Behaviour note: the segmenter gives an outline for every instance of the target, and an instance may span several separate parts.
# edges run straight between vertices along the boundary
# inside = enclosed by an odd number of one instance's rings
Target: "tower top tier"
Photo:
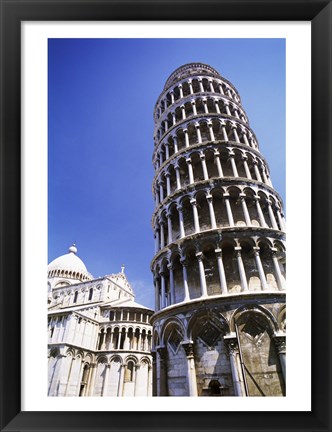
[[[164,91],[178,81],[188,77],[203,74],[212,76],[218,78],[222,78],[220,74],[216,70],[210,66],[203,63],[198,62],[194,63],[189,63],[182,66],[176,69],[169,77],[166,81],[164,88]]]

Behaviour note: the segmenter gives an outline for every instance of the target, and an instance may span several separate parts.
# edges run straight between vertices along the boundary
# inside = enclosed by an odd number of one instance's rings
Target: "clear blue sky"
[[[150,263],[154,253],[154,239],[150,221],[154,207],[151,186],[154,173],[152,166],[153,136],[153,111],[155,103],[169,75],[181,65],[197,61],[209,64],[237,88],[252,128],[257,136],[261,152],[267,159],[275,188],[285,200],[285,39],[50,39],[48,49],[48,96],[49,100],[48,125],[48,237],[49,261],[67,252],[70,245],[76,242],[79,256],[93,275],[97,277],[120,271],[121,265],[125,264],[125,272],[136,293],[136,301],[154,309],[154,292]]]

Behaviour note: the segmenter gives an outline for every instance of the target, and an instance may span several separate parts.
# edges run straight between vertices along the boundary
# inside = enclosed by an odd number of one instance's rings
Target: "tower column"
[[[249,226],[251,226],[251,221],[247,206],[245,199],[246,194],[242,193],[239,196],[240,198],[243,211],[246,225]]]
[[[261,282],[262,290],[268,290],[269,288],[267,283],[265,273],[262,264],[259,252],[261,248],[257,247],[253,247],[256,264]]]
[[[189,145],[189,140],[188,131],[186,128],[184,129],[183,130],[185,138],[185,147],[189,147],[190,143]]]
[[[168,226],[168,244],[172,243],[173,239],[172,241],[172,224],[171,215],[169,212],[166,214]]]
[[[165,295],[166,291],[165,280],[165,274],[162,270],[159,274],[160,274],[161,282],[161,308],[162,310],[165,306]]]
[[[188,263],[186,259],[185,258],[181,258],[181,260],[180,260],[183,267],[183,276],[184,294],[184,302],[188,302],[190,299],[189,288],[188,284],[187,267]]]
[[[285,383],[286,381],[286,336],[284,335],[275,335],[274,340],[275,346],[279,357],[280,363],[281,368],[284,380]]]
[[[189,158],[187,158],[186,161],[188,167],[189,181],[190,184],[194,183],[194,179],[193,170],[191,162],[191,159]]]
[[[174,152],[174,153],[178,153],[178,139],[176,135],[173,135],[172,138],[173,138]]]
[[[203,152],[200,156],[201,163],[203,172],[204,180],[208,180],[209,179],[206,163],[205,156]]]
[[[208,203],[210,216],[211,226],[212,229],[216,229],[217,227],[216,223],[215,214],[213,203],[213,198],[211,194],[207,194],[206,197]]]
[[[193,344],[192,340],[187,342],[182,342],[182,345],[185,351],[187,359],[187,380],[189,396],[198,396],[196,374],[194,356],[193,348]]]
[[[217,168],[218,172],[218,176],[221,178],[224,177],[224,176],[220,160],[220,154],[216,149],[214,152],[214,158]]]
[[[197,101],[193,100],[191,102],[193,110],[193,115],[197,116],[195,115],[197,115],[196,102]]]
[[[175,303],[175,294],[174,277],[173,268],[172,263],[169,263],[167,267],[169,271],[169,276],[170,290],[170,294],[171,298],[170,299],[170,303],[173,304]]]
[[[199,123],[195,123],[195,125],[197,136],[198,143],[202,143],[202,139],[201,134],[200,127]]]
[[[208,121],[207,125],[208,125],[210,135],[210,139],[211,141],[215,141],[215,138],[213,130],[213,125],[211,121]]]
[[[179,222],[180,234],[180,238],[181,238],[185,237],[184,222],[183,217],[182,206],[180,205],[178,205],[177,208],[179,215]]]
[[[260,182],[262,182],[262,179],[259,171],[258,164],[256,160],[253,161],[254,167],[254,168],[257,180]]]
[[[231,207],[229,200],[230,195],[227,193],[223,194],[223,195],[225,202],[226,208],[229,224],[230,227],[234,227],[235,226],[232,212]]]
[[[203,256],[202,252],[197,252],[196,255],[198,261],[199,269],[200,280],[201,290],[201,295],[202,297],[206,297],[208,295],[207,292],[207,287],[206,282],[204,265],[203,260]]]
[[[267,225],[262,211],[261,206],[259,200],[260,202],[260,197],[258,196],[257,195],[254,199],[255,201],[258,214],[260,222],[261,227],[265,228]]]
[[[217,259],[218,269],[220,282],[221,292],[223,294],[227,294],[228,292],[226,279],[223,262],[222,259],[222,250],[218,248],[219,249],[215,249],[215,251]]]
[[[181,185],[180,172],[180,167],[177,165],[174,166],[174,167],[176,175],[176,188],[177,190],[181,189]]]
[[[224,121],[221,121],[222,132],[224,141],[228,142],[229,141],[228,136],[226,130],[226,125]]]
[[[244,385],[244,379],[241,367],[240,368],[239,353],[239,349],[238,342],[236,337],[228,336],[224,336],[224,340],[228,349],[229,356],[232,374],[234,389],[235,396],[246,396]]]
[[[284,279],[281,272],[279,263],[278,259],[276,255],[277,253],[277,249],[275,248],[273,248],[271,249],[272,253],[272,258],[274,266],[276,278],[277,280],[278,289],[281,290],[281,291],[286,289]]]
[[[271,219],[272,225],[275,230],[279,230],[279,228],[276,221],[274,214],[272,209],[271,202],[270,200],[267,200],[268,210],[270,218]]]
[[[234,156],[236,155],[232,152],[230,152],[229,155],[230,160],[231,164],[234,177],[239,177],[235,161]]]
[[[242,159],[246,174],[246,176],[248,179],[252,179],[252,178],[248,165],[247,161],[248,157],[245,155],[246,156],[242,156]]]
[[[200,231],[199,219],[198,215],[197,204],[196,199],[191,199],[190,202],[192,206],[193,213],[194,225],[195,229],[195,233],[201,232]]]
[[[235,247],[234,250],[235,250],[238,266],[238,268],[240,276],[241,284],[242,291],[248,291],[248,288],[247,279],[243,262],[241,254],[241,247]]]
[[[170,173],[168,172],[165,173],[166,181],[166,189],[167,195],[168,197],[171,193],[170,178]]]

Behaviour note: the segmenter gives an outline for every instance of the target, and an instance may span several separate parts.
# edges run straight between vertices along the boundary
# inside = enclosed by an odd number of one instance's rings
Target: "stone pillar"
[[[148,374],[147,391],[147,396],[149,397],[153,396],[153,376],[152,378],[153,371],[153,367],[150,365],[148,365]]]
[[[271,205],[271,201],[269,200],[267,200],[268,210],[272,225],[275,230],[279,230],[279,228],[276,221]]]
[[[161,282],[161,308],[162,310],[165,306],[165,296],[166,292],[165,279],[165,274],[164,272],[160,272]]]
[[[192,81],[190,78],[187,82],[189,86],[190,91],[190,95],[191,94],[195,93],[193,92]]]
[[[201,232],[200,231],[199,219],[198,215],[197,204],[196,199],[191,199],[190,202],[192,206],[193,214],[194,223],[195,233]]]
[[[168,244],[172,243],[172,224],[171,215],[169,212],[166,214],[168,225]]]
[[[209,179],[206,163],[205,157],[204,153],[201,153],[200,156],[201,163],[203,172],[204,180],[208,180]]]
[[[203,260],[203,256],[202,252],[197,252],[196,255],[198,262],[200,279],[201,293],[201,297],[205,297],[208,295],[207,292],[207,287],[206,282],[204,265]]]
[[[186,118],[185,105],[182,105],[180,106],[182,115],[182,120],[185,120]]]
[[[240,275],[241,285],[242,291],[248,291],[247,277],[246,276],[244,265],[242,260],[241,251],[242,248],[240,247],[235,247],[234,250],[235,250],[238,266],[239,273]]]
[[[183,88],[182,84],[179,84],[178,86],[180,94],[180,97],[182,100],[183,96]]]
[[[171,193],[170,176],[170,173],[168,172],[165,173],[166,181],[166,189],[167,195],[170,195]]]
[[[185,147],[189,147],[190,143],[189,142],[188,130],[186,128],[184,129],[183,130],[185,138]]]
[[[245,222],[247,226],[251,226],[251,221],[247,206],[245,199],[245,195],[246,196],[244,193],[240,193],[239,196],[241,201],[242,209],[244,214]]]
[[[105,366],[105,374],[103,386],[102,391],[102,397],[107,396],[108,388],[109,373],[110,369],[110,365],[108,364],[107,364]]]
[[[176,189],[179,190],[181,189],[181,184],[180,171],[180,167],[177,165],[174,166],[174,167],[176,175]]]
[[[224,141],[229,141],[228,136],[226,130],[226,126],[225,122],[222,121],[221,124],[223,137],[224,139]]]
[[[272,258],[275,270],[275,274],[277,282],[278,288],[280,290],[286,290],[284,278],[281,272],[279,263],[278,259],[276,255],[277,253],[277,249],[275,248],[273,248],[271,249],[272,253]]]
[[[196,102],[197,101],[193,100],[191,102],[193,110],[193,115],[197,116],[195,115],[197,115]]]
[[[219,275],[221,291],[222,294],[228,294],[227,284],[226,279],[222,258],[222,250],[218,248],[219,249],[215,249],[216,257],[217,255],[217,260]]]
[[[176,114],[174,111],[172,114],[172,117],[173,127],[176,123]]]
[[[280,226],[283,232],[284,231],[285,233],[286,229],[286,228],[284,220],[282,216],[281,215],[280,209],[278,207],[277,210],[277,216]]]
[[[198,143],[202,143],[202,139],[201,134],[200,127],[199,123],[195,123],[195,125],[197,136]]]
[[[229,107],[228,103],[225,103],[225,106],[227,115],[231,116],[230,108]]]
[[[88,389],[88,396],[93,396],[94,392],[95,381],[96,377],[97,368],[97,364],[94,363],[90,365],[90,373]]]
[[[247,159],[248,159],[246,155],[242,156],[242,159],[246,174],[246,175],[248,179],[252,179],[252,177],[248,166]]]
[[[165,144],[165,148],[166,160],[169,159],[169,144],[167,141]]]
[[[167,349],[164,347],[157,347],[157,354],[158,352],[157,359],[157,392],[158,396],[168,396],[167,374]]]
[[[225,202],[226,208],[229,224],[230,227],[234,227],[235,226],[232,212],[231,207],[229,200],[230,195],[227,193],[223,194],[223,195]]]
[[[232,374],[234,389],[235,396],[246,396],[244,385],[244,379],[240,363],[239,354],[239,350],[238,341],[236,337],[230,336],[225,336],[224,339],[226,345],[228,349]]]
[[[118,389],[118,396],[121,397],[123,396],[124,378],[125,370],[125,365],[121,365],[120,368],[119,384]]]
[[[220,93],[223,95],[224,95],[224,93],[223,88],[221,83],[218,83]]]
[[[284,383],[286,383],[286,336],[284,335],[275,335],[273,340],[275,344],[276,350],[277,351],[280,362],[280,364],[284,380]]]
[[[220,160],[220,154],[217,149],[216,151],[215,149],[214,154],[214,159],[217,167],[218,173],[218,175],[221,179],[224,176]]]
[[[208,203],[210,216],[211,226],[212,229],[216,229],[217,228],[215,216],[215,213],[213,205],[213,198],[211,194],[207,194],[206,197]]]
[[[204,108],[205,115],[206,114],[210,113],[208,111],[207,103],[207,100],[208,99],[204,98],[202,100]]]
[[[203,83],[201,78],[198,78],[199,85],[200,89],[200,92],[204,92],[204,90]]]
[[[164,221],[161,219],[159,220],[160,232],[160,249],[163,249],[165,246],[164,228],[163,223]]]
[[[215,91],[213,85],[213,81],[211,80],[209,80],[210,90],[213,94]]]
[[[160,197],[160,201],[161,203],[164,199],[164,195],[163,186],[164,182],[161,180],[159,180],[159,187]]]
[[[240,143],[240,140],[238,135],[236,126],[234,125],[232,125],[232,128],[235,140],[237,143]]]
[[[156,278],[154,279],[155,283],[155,307],[156,311],[159,311],[160,309],[160,290],[158,278]]]
[[[187,342],[182,342],[182,345],[185,351],[187,359],[187,376],[188,392],[189,392],[188,396],[198,396],[196,374],[194,356],[193,348],[193,344],[192,340]]]
[[[211,141],[215,141],[215,138],[213,130],[213,125],[211,121],[208,121],[207,124],[209,129],[210,137]]]
[[[185,237],[184,222],[183,217],[182,206],[180,205],[178,205],[177,208],[179,215],[179,220],[180,238],[181,238]]]
[[[219,103],[218,99],[214,99],[214,100],[216,111],[219,115],[220,113]]]
[[[230,152],[229,155],[230,160],[231,164],[234,177],[239,177],[235,161],[234,156],[236,155],[232,152]]]
[[[188,166],[189,182],[190,184],[194,183],[194,179],[193,170],[190,157],[186,159],[187,166]]]
[[[260,252],[260,248],[259,247],[255,247],[253,248],[256,264],[259,275],[260,280],[261,282],[262,290],[268,290],[269,288],[267,283],[265,274],[260,257],[259,250]]]
[[[254,162],[253,160],[254,168],[257,180],[260,182],[262,182],[262,180],[258,167],[258,163],[255,159]]]
[[[170,299],[170,303],[173,304],[175,303],[175,293],[174,278],[173,267],[171,263],[170,262],[167,266],[167,267],[169,271],[169,278],[170,290],[170,294],[171,298]]]
[[[244,130],[243,135],[245,145],[250,146],[247,136],[246,130],[245,132]]]
[[[184,294],[184,300],[182,301],[186,302],[190,300],[189,288],[188,284],[187,267],[188,263],[186,259],[185,258],[181,258],[181,260],[180,260],[183,267],[183,276]]]
[[[179,152],[178,151],[178,139],[176,135],[173,135],[172,138],[173,138],[174,152],[175,153]]]
[[[174,96],[174,92],[172,89],[170,92],[171,100],[171,104],[174,104],[175,100]]]
[[[140,381],[139,376],[140,366],[141,365],[137,364],[135,366],[135,375],[134,392],[134,396],[137,396],[139,392],[139,387]]]
[[[258,214],[260,222],[261,227],[266,228],[267,226],[262,210],[260,204],[260,197],[258,196],[257,195],[254,199],[255,201]]]

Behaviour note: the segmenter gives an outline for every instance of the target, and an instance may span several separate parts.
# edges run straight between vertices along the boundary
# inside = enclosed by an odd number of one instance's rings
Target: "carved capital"
[[[236,337],[232,337],[226,336],[224,337],[224,341],[230,355],[234,355],[238,353],[239,352],[239,348],[238,341]]]
[[[275,346],[278,353],[279,354],[286,353],[286,336],[275,336],[273,340],[274,340]]]
[[[160,346],[156,348],[156,350],[159,355],[161,360],[165,360],[167,356],[167,351],[166,347],[162,346]]]
[[[191,342],[183,342],[181,343],[185,351],[187,357],[189,357],[193,358],[194,356],[194,349],[193,351],[194,346],[193,342],[189,341]]]

